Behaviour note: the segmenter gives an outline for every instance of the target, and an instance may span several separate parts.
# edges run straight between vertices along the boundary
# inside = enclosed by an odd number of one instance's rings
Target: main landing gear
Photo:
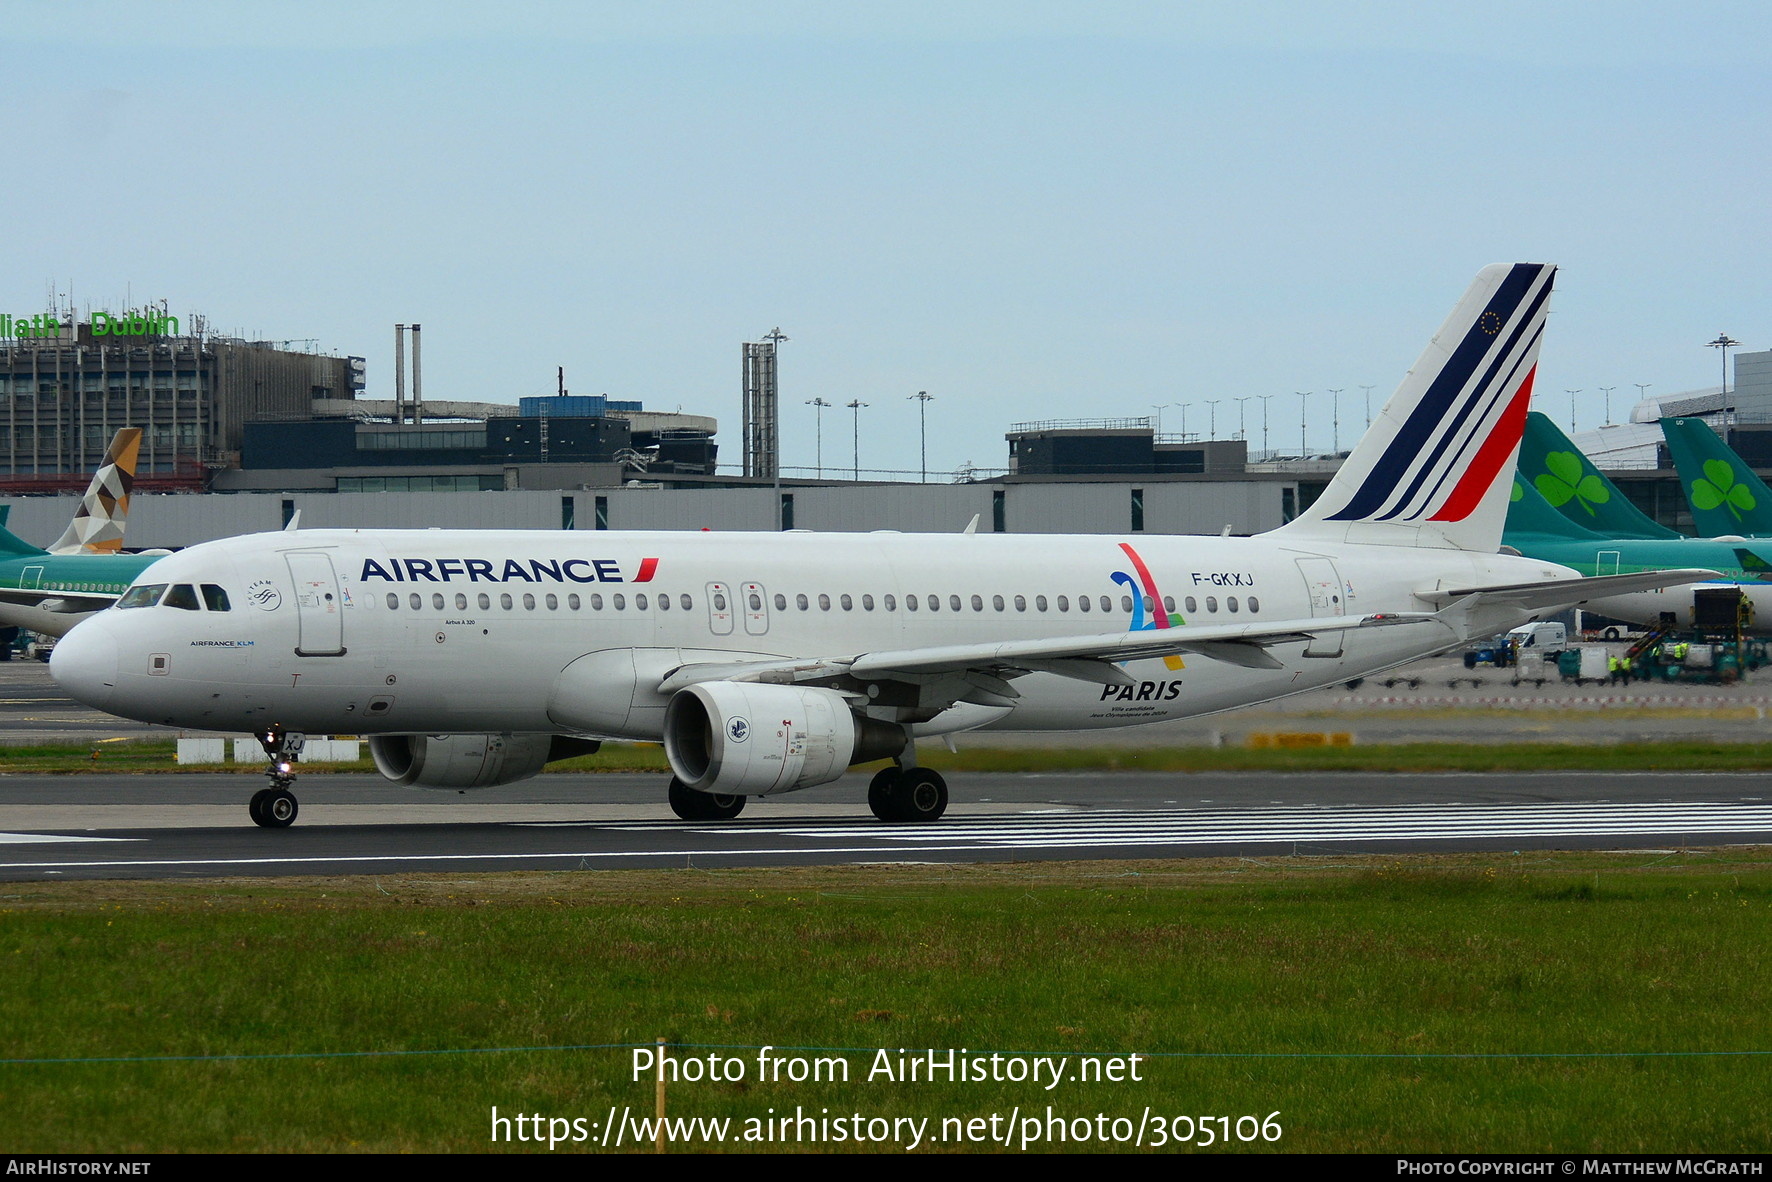
[[[271,785],[254,794],[249,803],[249,816],[260,827],[283,828],[292,824],[298,815],[299,803],[290,790],[295,779],[292,767],[305,745],[305,735],[274,728],[256,734],[269,759],[266,772]]]
[[[944,813],[948,803],[948,791],[943,777],[934,770],[911,766],[889,766],[877,772],[870,783],[868,796],[870,808],[878,819],[889,822],[931,822],[939,819]]]
[[[670,806],[679,818],[686,821],[710,821],[729,820],[738,816],[743,809],[747,798],[742,795],[719,795],[701,792],[684,786],[674,775],[669,782],[668,797]]]

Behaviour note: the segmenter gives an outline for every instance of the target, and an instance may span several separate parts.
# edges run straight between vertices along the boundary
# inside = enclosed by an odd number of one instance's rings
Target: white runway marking
[[[0,832],[0,845],[21,844],[76,843],[99,842],[117,842],[139,840],[134,839],[23,833]]]
[[[885,825],[873,820],[833,825],[743,826],[744,834],[830,840],[864,838],[951,847],[959,841],[985,848],[1044,848],[1078,846],[1473,839],[1481,838],[1580,836],[1663,832],[1696,834],[1772,830],[1772,807],[1731,802],[1704,804],[1411,805],[1382,807],[1317,806],[1234,810],[1116,811],[995,818],[956,818],[931,824]],[[720,828],[697,827],[697,833],[717,834]],[[606,826],[634,831],[642,826]]]
[[[1543,839],[1654,834],[1679,839],[1726,833],[1750,835],[1772,843],[1772,805],[1728,803],[1587,804],[1332,806],[1205,810],[1112,811],[955,818],[924,825],[889,825],[862,819],[829,823],[690,825],[679,822],[509,824],[507,829],[570,829],[655,835],[660,845],[614,850],[593,840],[575,850],[509,850],[475,853],[424,850],[396,853],[14,862],[6,869],[44,871],[197,867],[219,870],[298,865],[335,871],[427,863],[496,865],[538,861],[583,868],[629,860],[734,856],[750,858],[863,857],[876,862],[897,847],[910,857],[1029,850],[1222,845],[1292,845],[1296,853],[1322,853],[1356,842]],[[62,841],[105,840],[13,834],[14,839]]]

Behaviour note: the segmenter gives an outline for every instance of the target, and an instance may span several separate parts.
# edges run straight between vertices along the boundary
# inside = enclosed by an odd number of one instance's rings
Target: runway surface
[[[1598,775],[1120,774],[1103,775],[975,775],[955,777],[950,815],[934,825],[888,825],[875,821],[864,806],[865,777],[750,805],[735,823],[686,823],[670,818],[659,776],[546,776],[520,785],[465,795],[402,791],[369,776],[312,777],[297,786],[303,814],[291,830],[263,830],[246,821],[244,800],[260,782],[250,775],[17,777],[0,778],[0,878],[13,881],[78,878],[164,878],[689,866],[709,868],[767,865],[1259,856],[1329,856],[1348,853],[1577,848],[1647,849],[1772,842],[1772,783],[1758,775]]]

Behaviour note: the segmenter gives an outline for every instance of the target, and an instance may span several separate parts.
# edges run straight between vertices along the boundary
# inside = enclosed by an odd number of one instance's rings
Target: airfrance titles
[[[365,558],[358,581],[380,580],[390,582],[451,582],[458,579],[468,582],[626,582],[643,583],[651,581],[658,566],[658,558],[643,558],[635,575],[630,579],[625,577],[617,560],[602,558],[545,559],[421,558],[393,557],[385,566],[372,558]]]

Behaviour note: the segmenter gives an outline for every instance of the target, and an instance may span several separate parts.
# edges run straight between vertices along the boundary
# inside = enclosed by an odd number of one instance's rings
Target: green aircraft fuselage
[[[85,616],[108,606],[132,584],[140,573],[164,555],[158,554],[52,554],[24,542],[0,527],[0,627],[19,626],[60,637]]]

